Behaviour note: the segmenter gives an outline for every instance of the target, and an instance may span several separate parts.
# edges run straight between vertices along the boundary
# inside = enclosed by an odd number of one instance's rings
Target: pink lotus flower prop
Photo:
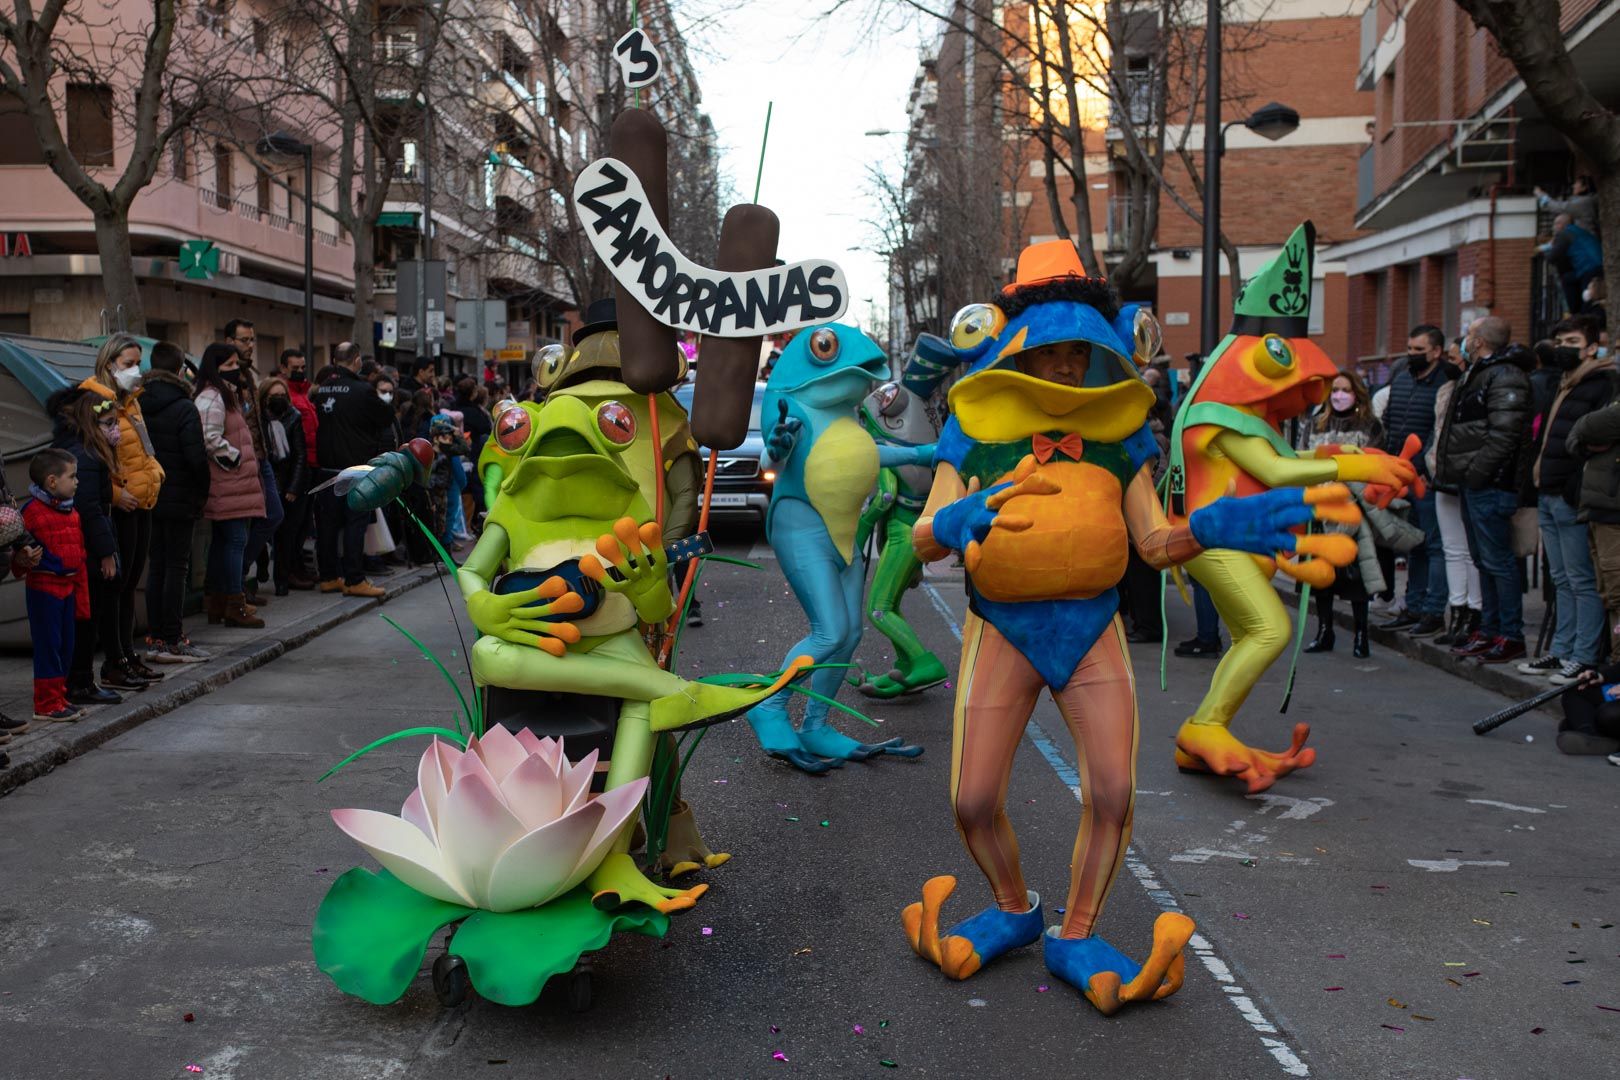
[[[333,821],[400,881],[429,897],[498,913],[540,906],[578,886],[602,861],[615,838],[637,810],[648,782],[644,777],[592,798],[589,787],[599,757],[594,750],[576,765],[567,760],[560,740],[539,738],[525,728],[515,735],[498,725],[470,740],[465,753],[435,738],[418,763],[418,783],[397,817],[368,809],[333,810]]]

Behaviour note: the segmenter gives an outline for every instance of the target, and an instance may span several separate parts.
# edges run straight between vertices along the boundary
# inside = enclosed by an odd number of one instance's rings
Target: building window
[[[198,7],[198,22],[216,36],[228,36],[228,0],[206,0]]]
[[[217,143],[214,149],[214,173],[215,203],[221,209],[228,209],[232,204],[234,193],[231,152],[228,146]]]
[[[268,23],[264,19],[254,18],[251,25],[253,50],[255,56],[263,58],[268,55],[270,44],[270,35]]]
[[[20,98],[10,93],[0,92],[0,165],[42,165],[46,163],[24,103]]]
[[[110,87],[102,84],[70,84],[67,89],[67,132],[70,151],[82,166],[110,166],[114,164],[113,146],[112,91]]]
[[[1407,292],[1407,329],[1425,323],[1420,264],[1412,264],[1405,269]]]
[[[186,181],[190,178],[189,142],[186,131],[182,130],[176,132],[172,138],[170,146],[171,160],[171,173],[176,180]]]
[[[1392,269],[1379,272],[1375,277],[1375,328],[1373,344],[1373,353],[1380,356],[1386,353],[1388,349],[1391,296],[1390,291]]]
[[[1313,336],[1325,334],[1325,283],[1323,278],[1314,278],[1312,281],[1307,333]]]

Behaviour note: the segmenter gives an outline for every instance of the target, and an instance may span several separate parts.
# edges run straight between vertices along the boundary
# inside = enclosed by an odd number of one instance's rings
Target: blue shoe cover
[[[1130,983],[1141,972],[1141,966],[1098,936],[1079,939],[1066,939],[1059,936],[1059,928],[1053,927],[1046,930],[1044,953],[1046,965],[1052,974],[1083,993],[1089,991],[1091,978],[1100,972],[1112,972],[1117,974],[1122,985]]]

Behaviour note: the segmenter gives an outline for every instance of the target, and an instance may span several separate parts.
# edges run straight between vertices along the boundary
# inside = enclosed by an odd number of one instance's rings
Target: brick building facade
[[[1422,321],[1437,325],[1456,336],[1470,319],[1490,313],[1507,319],[1518,339],[1531,342],[1562,312],[1555,280],[1535,249],[1552,224],[1531,193],[1535,186],[1561,193],[1582,169],[1561,138],[1542,122],[1515,71],[1451,0],[1412,0],[1402,8],[1372,4],[1363,16],[1357,85],[1374,93],[1374,138],[1358,159],[1355,224],[1366,233],[1335,250],[1349,272],[1350,357],[1376,376],[1390,353],[1403,352],[1407,330]],[[1620,40],[1620,1],[1564,0],[1560,19],[1577,71],[1605,102],[1620,101],[1620,65],[1612,60]]]

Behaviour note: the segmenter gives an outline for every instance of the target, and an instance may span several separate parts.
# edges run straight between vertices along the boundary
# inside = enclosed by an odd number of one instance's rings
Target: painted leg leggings
[[[1232,646],[1220,660],[1209,689],[1191,719],[1193,724],[1217,724],[1227,728],[1264,672],[1284,653],[1289,642],[1290,620],[1267,575],[1252,556],[1238,551],[1208,550],[1187,564],[1190,571],[1206,588],[1232,638]]]
[[[929,652],[900,613],[901,602],[921,564],[910,541],[917,514],[904,510],[896,510],[885,519],[883,548],[876,565],[868,595],[867,614],[873,627],[889,639],[895,649],[897,669],[906,672]]]
[[[1019,913],[1029,908],[1017,842],[1004,807],[1013,759],[1044,682],[1025,658],[992,626],[970,613],[964,628],[962,660],[953,723],[951,796],[958,828],[968,849],[989,881],[999,908]],[[1084,807],[1071,861],[1071,879],[1061,931],[1063,938],[1089,937],[1123,861],[1131,833],[1138,734],[1135,687],[1120,621],[1116,616],[1061,690],[1052,693],[1076,747]]]

